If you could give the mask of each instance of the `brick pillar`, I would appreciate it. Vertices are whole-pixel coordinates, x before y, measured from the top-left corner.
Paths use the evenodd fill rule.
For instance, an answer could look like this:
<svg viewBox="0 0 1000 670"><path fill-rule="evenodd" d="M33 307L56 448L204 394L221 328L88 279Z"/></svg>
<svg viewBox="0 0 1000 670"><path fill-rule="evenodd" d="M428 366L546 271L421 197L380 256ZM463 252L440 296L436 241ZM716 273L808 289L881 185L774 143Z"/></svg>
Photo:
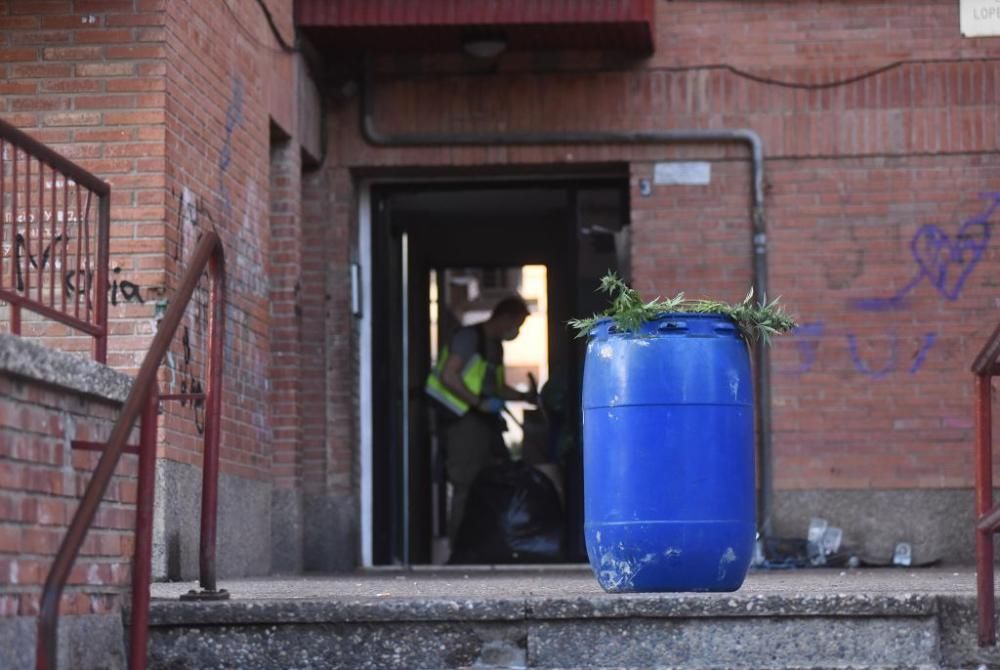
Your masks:
<svg viewBox="0 0 1000 670"><path fill-rule="evenodd" d="M323 495L326 491L326 400L327 392L325 379L326 361L326 344L325 340L327 256L325 230L330 221L329 197L324 170L317 170L304 175L302 183L303 229L302 292L303 346L302 373L303 391L303 490L310 495Z"/></svg>
<svg viewBox="0 0 1000 670"><path fill-rule="evenodd" d="M355 362L357 350L355 338L355 320L351 312L350 295L350 268L355 231L353 225L355 204L352 179L346 170L336 170L330 181L330 211L335 225L326 226L327 254L327 310L328 314L327 341L327 385L330 395L327 418L328 445L327 480L330 492L337 496L352 497L357 490L358 474L355 469L359 461L357 452L358 378Z"/></svg>
<svg viewBox="0 0 1000 670"><path fill-rule="evenodd" d="M272 141L270 157L270 224L271 240L269 264L270 288L270 411L273 434L271 455L272 461L272 572L299 572L302 567L302 449L303 442L302 315L301 299L303 247L301 220L301 158L297 143L291 140Z"/></svg>
<svg viewBox="0 0 1000 670"><path fill-rule="evenodd" d="M303 175L302 188L303 217L302 226L303 259L302 264L302 450L304 504L303 563L306 570L329 571L352 569L357 563L357 508L352 482L352 469L354 461L354 392L356 382L351 355L353 320L349 310L350 208L349 176L342 174L349 186L339 188L334 174L324 168Z"/></svg>

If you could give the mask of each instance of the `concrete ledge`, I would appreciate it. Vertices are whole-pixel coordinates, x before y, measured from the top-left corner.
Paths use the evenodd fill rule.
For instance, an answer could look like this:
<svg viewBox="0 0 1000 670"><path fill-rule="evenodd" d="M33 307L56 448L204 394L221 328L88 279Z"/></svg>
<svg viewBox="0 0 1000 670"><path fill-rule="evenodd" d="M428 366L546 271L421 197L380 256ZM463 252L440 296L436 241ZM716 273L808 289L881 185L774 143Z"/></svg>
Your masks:
<svg viewBox="0 0 1000 670"><path fill-rule="evenodd" d="M641 619L538 622L530 627L527 648L530 667L545 668L586 667L659 669L664 667L701 668L776 668L802 667L823 668L936 668L938 640L936 622L932 617L912 618L852 618L825 616L779 620L755 618L729 619Z"/></svg>
<svg viewBox="0 0 1000 670"><path fill-rule="evenodd" d="M7 374L47 384L86 395L122 403L126 400L134 379L109 367L80 356L52 349L32 342L22 337L0 333L0 374Z"/></svg>
<svg viewBox="0 0 1000 670"><path fill-rule="evenodd" d="M941 646L941 660L943 668L1000 668L1000 650L997 646L981 648L978 644L978 623L976 598L972 596L954 596L942 598L939 603L939 614Z"/></svg>
<svg viewBox="0 0 1000 670"><path fill-rule="evenodd" d="M465 624L415 623L381 625L363 624L306 625L290 628L270 626L238 627L213 627L209 632L193 628L158 629L153 631L148 669L153 670L176 670L180 668L260 670L312 670L342 668L357 670L438 670L449 668L509 669L526 667L527 630L518 624Z"/></svg>
<svg viewBox="0 0 1000 670"><path fill-rule="evenodd" d="M926 617L938 614L940 597L971 587L971 574L940 571L908 573L901 571L865 571L842 576L838 570L818 570L793 573L752 573L742 591L729 594L606 594L600 590L587 569L564 569L461 573L456 571L358 574L330 578L308 577L231 581L224 585L233 595L232 601L195 603L162 598L181 593L194 584L155 584L151 620L153 626L324 624L368 622L412 622L521 621L643 618L647 619L843 617Z"/></svg>
<svg viewBox="0 0 1000 670"><path fill-rule="evenodd" d="M150 626L203 625L312 624L371 622L509 621L525 619L527 609L524 599L457 600L395 599L387 600L358 599L338 601L281 601L201 603L196 607L187 602L156 602L151 611Z"/></svg>
<svg viewBox="0 0 1000 670"><path fill-rule="evenodd" d="M587 569L562 567L550 569L438 570L376 570L326 577L272 578L223 582L234 598L226 603L188 603L164 600L190 588L191 584L155 584L152 611L150 668L203 667L240 669L346 667L384 670L415 670L421 668L536 668L568 670L572 668L627 668L638 670L733 668L919 668L1000 667L998 651L978 648L975 641L974 571L968 568L912 570L891 569L846 571L832 569L752 572L740 592L710 594L605 594Z"/></svg>
<svg viewBox="0 0 1000 670"><path fill-rule="evenodd" d="M379 598L285 601L240 601L196 604L172 601L157 601L152 609L151 626L193 625L318 624L365 622L424 622L650 618L817 617L833 615L843 617L925 617L937 613L937 597L930 594L873 595L855 594L832 594L812 596L736 596L722 599L712 596L669 597L600 595L587 598L564 599L547 597L473 599Z"/></svg>
<svg viewBox="0 0 1000 670"><path fill-rule="evenodd" d="M757 595L735 594L730 597L703 595L660 597L653 595L617 597L609 595L592 598L563 599L555 598L532 598L527 601L528 617L533 619L634 618L718 618L741 617L818 617L830 615L850 617L890 616L899 617L917 617L933 615L937 610L936 597L929 594L831 594Z"/></svg>
<svg viewBox="0 0 1000 670"><path fill-rule="evenodd" d="M549 670L571 668L627 668L638 670L732 668L920 668L928 670L939 668L939 640L935 618L814 617L776 621L768 619L604 619L522 622L444 622L320 624L157 629L153 631L150 669L179 667L260 669L352 668L370 670L409 670L451 668L543 668Z"/></svg>

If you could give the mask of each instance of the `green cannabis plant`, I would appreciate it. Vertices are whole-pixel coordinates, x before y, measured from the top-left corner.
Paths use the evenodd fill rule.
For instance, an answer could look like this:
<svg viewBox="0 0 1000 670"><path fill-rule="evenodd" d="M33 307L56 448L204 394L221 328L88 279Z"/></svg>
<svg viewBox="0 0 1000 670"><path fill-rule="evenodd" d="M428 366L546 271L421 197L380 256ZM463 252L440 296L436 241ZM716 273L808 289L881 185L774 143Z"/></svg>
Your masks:
<svg viewBox="0 0 1000 670"><path fill-rule="evenodd" d="M746 340L752 343L760 342L766 345L770 343L771 336L791 331L796 325L795 321L785 313L778 300L755 302L752 288L742 302L733 304L710 300L687 300L682 292L669 299L658 298L644 303L638 292L629 286L613 272L608 272L601 280L597 291L608 294L612 303L608 309L589 318L570 320L569 325L577 331L577 337L586 337L599 322L610 318L619 332L637 333L643 323L654 320L666 314L682 312L725 315L733 320Z"/></svg>

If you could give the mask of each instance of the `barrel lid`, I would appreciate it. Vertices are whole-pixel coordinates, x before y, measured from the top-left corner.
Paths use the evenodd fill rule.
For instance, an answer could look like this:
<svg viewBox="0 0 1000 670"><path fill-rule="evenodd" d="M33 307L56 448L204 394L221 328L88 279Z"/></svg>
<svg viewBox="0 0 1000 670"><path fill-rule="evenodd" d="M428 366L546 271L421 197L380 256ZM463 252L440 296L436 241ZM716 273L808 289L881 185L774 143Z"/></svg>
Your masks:
<svg viewBox="0 0 1000 670"><path fill-rule="evenodd" d="M686 335L723 337L728 336L741 337L737 323L728 315L713 313L672 312L642 323L637 332L620 332L611 317L601 318L588 334L591 339L617 335L623 336Z"/></svg>

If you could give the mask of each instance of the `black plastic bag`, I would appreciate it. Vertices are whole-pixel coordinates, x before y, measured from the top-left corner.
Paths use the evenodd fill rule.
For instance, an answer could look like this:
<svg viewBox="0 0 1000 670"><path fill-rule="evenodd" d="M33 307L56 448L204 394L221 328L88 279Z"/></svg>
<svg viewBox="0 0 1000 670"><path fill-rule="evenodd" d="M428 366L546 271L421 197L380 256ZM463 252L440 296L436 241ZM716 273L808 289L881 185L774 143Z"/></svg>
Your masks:
<svg viewBox="0 0 1000 670"><path fill-rule="evenodd" d="M564 530L563 510L555 486L542 472L520 461L515 461L486 468L478 475L469 492L464 515L449 562L453 564L486 564L559 562L564 560L563 542Z"/></svg>

